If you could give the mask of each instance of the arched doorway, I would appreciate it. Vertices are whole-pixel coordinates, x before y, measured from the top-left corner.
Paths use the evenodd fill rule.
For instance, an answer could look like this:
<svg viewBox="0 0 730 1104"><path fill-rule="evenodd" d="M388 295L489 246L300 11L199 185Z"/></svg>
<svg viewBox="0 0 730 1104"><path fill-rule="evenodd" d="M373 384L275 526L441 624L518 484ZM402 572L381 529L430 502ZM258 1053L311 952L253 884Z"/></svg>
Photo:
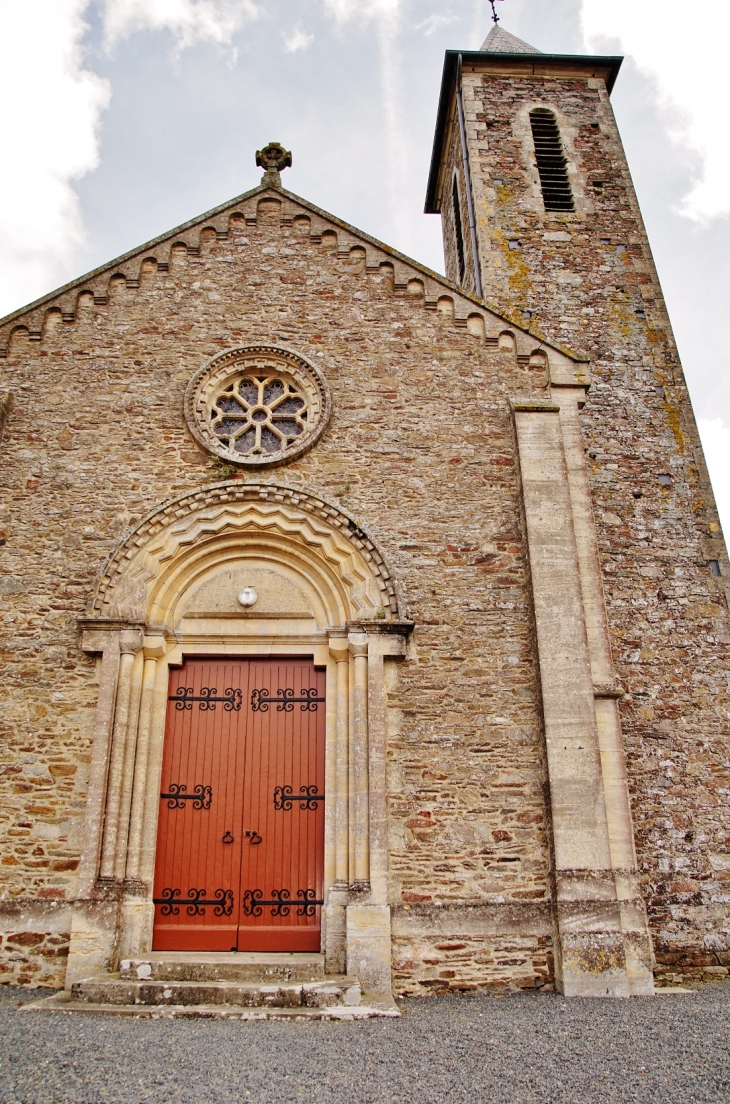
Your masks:
<svg viewBox="0 0 730 1104"><path fill-rule="evenodd" d="M83 648L103 656L79 892L68 979L158 947L229 948L305 949L320 943L332 971L344 969L353 954L372 988L389 986L389 913L387 907L384 660L402 655L410 623L401 614L395 580L370 536L335 506L299 488L234 480L180 497L150 514L109 558L83 623Z"/></svg>

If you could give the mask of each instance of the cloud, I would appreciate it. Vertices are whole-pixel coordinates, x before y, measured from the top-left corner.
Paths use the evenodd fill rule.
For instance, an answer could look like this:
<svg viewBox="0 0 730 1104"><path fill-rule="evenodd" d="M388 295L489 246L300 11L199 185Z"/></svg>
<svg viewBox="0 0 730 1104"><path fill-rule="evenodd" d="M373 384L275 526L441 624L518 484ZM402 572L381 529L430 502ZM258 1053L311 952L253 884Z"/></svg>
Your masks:
<svg viewBox="0 0 730 1104"><path fill-rule="evenodd" d="M342 24L355 20L366 22L372 19L397 19L400 14L401 6L401 0L324 0L325 11L335 19L337 23Z"/></svg>
<svg viewBox="0 0 730 1104"><path fill-rule="evenodd" d="M441 27L456 21L457 17L450 12L445 14L433 14L415 26L415 30L423 30L424 34L428 36L432 34Z"/></svg>
<svg viewBox="0 0 730 1104"><path fill-rule="evenodd" d="M679 213L698 221L706 221L730 212L730 193L726 185L730 170L730 147L717 127L717 106L727 99L727 85L723 52L730 33L730 4L714 4L707 18L688 19L686 0L586 0L582 0L582 18L584 32L592 50L607 49L606 38L618 39L623 50L632 55L640 69L655 79L670 135L679 144L688 146L700 154L703 164L702 174L679 205Z"/></svg>
<svg viewBox="0 0 730 1104"><path fill-rule="evenodd" d="M141 30L169 30L174 34L180 50L197 42L206 41L221 45L230 45L233 36L244 24L260 15L260 10L254 0L103 0L103 21L105 42L108 48L122 38Z"/></svg>
<svg viewBox="0 0 730 1104"><path fill-rule="evenodd" d="M69 277L73 254L85 243L79 203L71 184L97 166L99 158L98 134L101 115L110 102L110 84L83 67L82 39L87 29L82 17L88 0L36 0L32 3L4 3L0 8L0 96L5 107L0 116L0 145L6 154L6 170L0 177L0 313L5 313L35 298Z"/></svg>
<svg viewBox="0 0 730 1104"><path fill-rule="evenodd" d="M698 427L722 525L726 538L730 537L730 426L726 426L721 418L698 420Z"/></svg>
<svg viewBox="0 0 730 1104"><path fill-rule="evenodd" d="M390 196L390 210L393 228L397 228L399 240L407 241L414 228L412 207L409 200L410 135L403 118L403 106L407 99L402 70L402 52L398 48L398 39L401 32L403 0L324 0L325 11L342 27L352 21L363 23L373 22L377 36L380 65L380 92L385 125L385 135L387 146L387 177Z"/></svg>
<svg viewBox="0 0 730 1104"><path fill-rule="evenodd" d="M299 51L306 50L314 40L314 35L306 33L300 29L296 29L289 33L284 32L283 34L285 45L285 52L290 53L295 53Z"/></svg>

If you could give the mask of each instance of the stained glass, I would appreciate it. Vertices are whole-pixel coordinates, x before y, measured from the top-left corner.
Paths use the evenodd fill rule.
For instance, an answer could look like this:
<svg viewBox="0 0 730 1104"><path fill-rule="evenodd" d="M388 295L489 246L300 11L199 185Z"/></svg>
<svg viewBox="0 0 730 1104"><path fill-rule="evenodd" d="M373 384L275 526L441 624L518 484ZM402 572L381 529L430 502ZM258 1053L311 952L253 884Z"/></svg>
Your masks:
<svg viewBox="0 0 730 1104"><path fill-rule="evenodd" d="M255 445L256 431L252 426L236 440L234 448L234 451L241 454L244 454L250 451Z"/></svg>
<svg viewBox="0 0 730 1104"><path fill-rule="evenodd" d="M307 406L305 398L296 391L292 383L275 376L247 377L229 384L218 396L211 411L212 429L217 437L227 442L227 447L238 455L274 454L285 450L306 430Z"/></svg>
<svg viewBox="0 0 730 1104"><path fill-rule="evenodd" d="M245 411L241 404L237 402L235 398L223 397L217 400L216 405L219 410L224 413L234 413L243 415Z"/></svg>
<svg viewBox="0 0 730 1104"><path fill-rule="evenodd" d="M277 413L281 413L292 414L296 413L304 407L304 401L298 397L290 395L282 402L276 408Z"/></svg>
<svg viewBox="0 0 730 1104"><path fill-rule="evenodd" d="M278 430L288 437L296 437L302 433L302 427L292 420L279 420L278 418L274 418L274 424Z"/></svg>
<svg viewBox="0 0 730 1104"><path fill-rule="evenodd" d="M265 427L261 431L261 446L264 452L269 453L273 453L281 450L282 446L282 441L269 429Z"/></svg>
<svg viewBox="0 0 730 1104"><path fill-rule="evenodd" d="M241 428L241 422L232 420L224 420L214 427L214 431L218 437L227 437Z"/></svg>
<svg viewBox="0 0 730 1104"><path fill-rule="evenodd" d="M259 402L259 389L257 383L250 379L246 378L241 381L238 388L239 393L248 404L255 405Z"/></svg>
<svg viewBox="0 0 730 1104"><path fill-rule="evenodd" d="M264 405L270 405L283 396L286 390L285 384L279 378L271 381L265 386L263 400Z"/></svg>

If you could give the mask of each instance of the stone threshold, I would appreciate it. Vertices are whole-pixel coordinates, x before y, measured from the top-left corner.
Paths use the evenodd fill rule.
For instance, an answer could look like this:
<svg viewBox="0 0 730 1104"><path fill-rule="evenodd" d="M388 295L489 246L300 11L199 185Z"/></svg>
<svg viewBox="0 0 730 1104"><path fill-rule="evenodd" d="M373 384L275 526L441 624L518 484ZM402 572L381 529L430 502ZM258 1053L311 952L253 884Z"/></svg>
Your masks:
<svg viewBox="0 0 730 1104"><path fill-rule="evenodd" d="M401 1014L391 997L365 995L365 1002L356 1006L306 1007L285 1008L272 1006L251 1008L233 1005L131 1005L97 1004L72 1000L69 991L62 991L49 997L22 1005L19 1012L41 1012L72 1015L81 1014L117 1015L135 1018L158 1019L193 1018L203 1018L249 1020L265 1020L270 1019L350 1021L381 1017L399 1018Z"/></svg>

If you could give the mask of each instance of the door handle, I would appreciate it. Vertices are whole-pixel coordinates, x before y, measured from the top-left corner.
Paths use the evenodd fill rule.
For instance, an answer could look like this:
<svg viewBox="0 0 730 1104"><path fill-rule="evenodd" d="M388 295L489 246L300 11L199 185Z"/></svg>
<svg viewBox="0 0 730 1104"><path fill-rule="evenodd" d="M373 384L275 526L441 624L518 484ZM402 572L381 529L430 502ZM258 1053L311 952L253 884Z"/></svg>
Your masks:
<svg viewBox="0 0 730 1104"><path fill-rule="evenodd" d="M248 830L245 832L245 836L250 839L250 845L259 845L262 841L262 836L253 830Z"/></svg>
<svg viewBox="0 0 730 1104"><path fill-rule="evenodd" d="M234 837L231 832L227 830L222 838L222 844L230 844L234 842Z"/></svg>

